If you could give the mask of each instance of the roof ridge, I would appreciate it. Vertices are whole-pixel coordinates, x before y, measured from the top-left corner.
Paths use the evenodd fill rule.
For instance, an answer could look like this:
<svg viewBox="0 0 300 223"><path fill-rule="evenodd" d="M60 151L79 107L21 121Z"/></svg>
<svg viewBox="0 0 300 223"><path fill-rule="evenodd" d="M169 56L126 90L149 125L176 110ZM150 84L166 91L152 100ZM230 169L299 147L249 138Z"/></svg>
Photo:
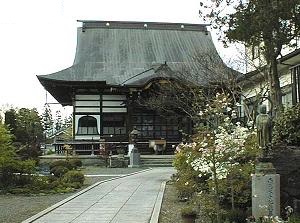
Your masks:
<svg viewBox="0 0 300 223"><path fill-rule="evenodd" d="M176 30L195 31L208 31L207 28L210 24L202 24L184 23L180 23L160 22L156 22L134 21L125 21L95 20L77 20L77 22L82 22L82 26L83 30L90 28L110 28L115 29L113 28L122 29L147 29L172 30Z"/></svg>

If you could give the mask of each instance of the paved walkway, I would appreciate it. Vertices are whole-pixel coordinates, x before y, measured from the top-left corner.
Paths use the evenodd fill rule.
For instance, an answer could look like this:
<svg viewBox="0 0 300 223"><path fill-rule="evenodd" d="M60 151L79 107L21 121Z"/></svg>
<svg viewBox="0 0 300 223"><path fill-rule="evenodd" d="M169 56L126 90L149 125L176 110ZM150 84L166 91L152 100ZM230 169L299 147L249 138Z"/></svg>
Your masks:
<svg viewBox="0 0 300 223"><path fill-rule="evenodd" d="M50 212L46 210L25 221L27 223L31 222L48 223L63 223L70 222L79 223L77 222L86 223L145 223L157 221L159 209L162 199L162 184L170 178L171 174L175 172L173 168L155 168L150 170L102 183L85 192L78 196L74 195L73 198L68 201L63 201L57 204L57 209L52 207Z"/></svg>

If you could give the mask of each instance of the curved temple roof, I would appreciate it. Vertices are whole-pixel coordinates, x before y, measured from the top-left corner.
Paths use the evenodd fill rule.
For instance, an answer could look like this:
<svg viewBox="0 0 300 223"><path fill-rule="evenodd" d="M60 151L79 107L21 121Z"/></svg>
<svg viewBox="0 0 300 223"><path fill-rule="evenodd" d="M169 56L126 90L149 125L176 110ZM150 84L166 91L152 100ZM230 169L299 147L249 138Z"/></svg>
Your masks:
<svg viewBox="0 0 300 223"><path fill-rule="evenodd" d="M74 64L70 67L58 72L46 75L39 75L38 78L47 90L60 102L68 99L62 99L53 87L55 85L63 85L91 83L105 84L113 86L124 85L142 85L161 74L163 72L156 72L157 68L166 63L174 71L182 69L183 66L195 67L196 65L192 61L191 57L202 54L212 54L217 55L216 59L218 63L224 64L217 53L210 34L207 30L206 25L194 24L168 23L130 22L84 21L80 21L83 25L77 29L77 46Z"/></svg>

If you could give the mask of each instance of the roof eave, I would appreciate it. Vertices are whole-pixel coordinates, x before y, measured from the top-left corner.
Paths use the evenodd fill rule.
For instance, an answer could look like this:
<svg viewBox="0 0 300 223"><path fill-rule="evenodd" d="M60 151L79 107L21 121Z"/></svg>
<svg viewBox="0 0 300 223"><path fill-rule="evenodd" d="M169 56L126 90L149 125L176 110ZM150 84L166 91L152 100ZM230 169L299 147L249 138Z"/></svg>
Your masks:
<svg viewBox="0 0 300 223"><path fill-rule="evenodd" d="M106 86L106 82L104 81L75 81L55 80L51 79L41 76L37 76L40 82L43 86L58 102L64 106L71 105L72 105L74 90L77 88L90 88L92 87L97 88Z"/></svg>

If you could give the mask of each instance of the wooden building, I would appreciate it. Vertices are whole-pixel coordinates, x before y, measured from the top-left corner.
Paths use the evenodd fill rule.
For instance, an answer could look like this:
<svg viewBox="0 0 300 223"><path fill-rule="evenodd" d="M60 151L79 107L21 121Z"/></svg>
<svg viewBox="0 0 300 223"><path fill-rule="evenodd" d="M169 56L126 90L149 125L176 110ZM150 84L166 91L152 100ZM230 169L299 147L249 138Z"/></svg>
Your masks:
<svg viewBox="0 0 300 223"><path fill-rule="evenodd" d="M154 112L130 103L132 98L149 88L153 83L162 81L167 78L172 78L172 74L185 66L197 69L195 63L191 63L191 57L201 52L217 54L212 38L205 25L197 24L132 22L80 21L82 25L77 32L77 46L74 64L70 67L52 74L38 76L39 80L46 90L60 103L64 106L69 105L73 106L73 141L67 143L73 145L77 152L91 151L96 152L99 148L99 141L103 141L111 146L119 146L128 144L130 132L135 128L140 132L137 142L142 153L150 153L149 140L158 139L166 139L168 153L172 152L172 145L178 144L181 140L181 127L190 128L189 123L182 123L181 117L171 118L165 118ZM197 70L198 84L201 84L201 71ZM216 62L222 63L222 60L218 57ZM58 146L67 142L61 142Z"/></svg>

